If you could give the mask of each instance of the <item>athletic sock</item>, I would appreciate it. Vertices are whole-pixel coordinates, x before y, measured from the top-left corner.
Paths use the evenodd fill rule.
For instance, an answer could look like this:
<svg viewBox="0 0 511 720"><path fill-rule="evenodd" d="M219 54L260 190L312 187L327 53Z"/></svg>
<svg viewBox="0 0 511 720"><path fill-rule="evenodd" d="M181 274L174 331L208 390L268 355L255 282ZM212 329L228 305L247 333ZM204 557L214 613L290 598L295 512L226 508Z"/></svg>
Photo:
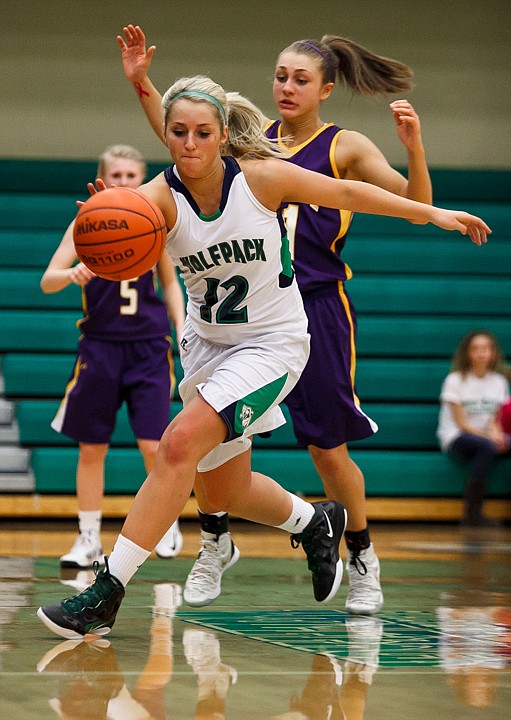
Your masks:
<svg viewBox="0 0 511 720"><path fill-rule="evenodd" d="M292 497L293 506L291 514L287 521L277 527L291 533L301 533L309 523L313 516L315 511L314 507L309 503L295 495L291 493L288 494Z"/></svg>
<svg viewBox="0 0 511 720"><path fill-rule="evenodd" d="M110 573L121 582L124 588L129 581L139 568L152 553L144 549L123 536L119 535L113 549L111 554L108 559L108 565Z"/></svg>

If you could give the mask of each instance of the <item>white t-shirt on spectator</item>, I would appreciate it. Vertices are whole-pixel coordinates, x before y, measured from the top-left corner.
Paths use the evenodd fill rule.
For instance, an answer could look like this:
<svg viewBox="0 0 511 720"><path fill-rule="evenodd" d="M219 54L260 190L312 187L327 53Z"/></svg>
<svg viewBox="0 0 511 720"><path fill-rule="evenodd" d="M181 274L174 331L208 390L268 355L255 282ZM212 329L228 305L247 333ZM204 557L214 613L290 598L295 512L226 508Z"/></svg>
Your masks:
<svg viewBox="0 0 511 720"><path fill-rule="evenodd" d="M462 432L456 423L449 403L461 405L464 409L471 425L475 428L482 431L486 429L500 407L509 397L509 385L507 379L499 373L489 372L481 378L469 372L464 376L459 372L452 372L445 378L442 388L440 398L441 404L437 434L441 448L445 453L451 444Z"/></svg>

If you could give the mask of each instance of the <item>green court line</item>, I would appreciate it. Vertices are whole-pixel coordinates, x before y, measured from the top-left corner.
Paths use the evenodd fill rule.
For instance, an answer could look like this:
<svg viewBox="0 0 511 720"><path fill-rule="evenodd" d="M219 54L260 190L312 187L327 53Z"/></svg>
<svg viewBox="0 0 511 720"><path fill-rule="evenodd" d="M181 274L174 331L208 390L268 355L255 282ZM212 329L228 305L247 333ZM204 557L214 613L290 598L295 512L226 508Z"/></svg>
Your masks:
<svg viewBox="0 0 511 720"><path fill-rule="evenodd" d="M179 612L175 615L180 620L225 633L231 634L312 654L327 653L337 658L370 664L375 663L384 668L407 667L438 667L441 661L439 653L439 640L441 633L435 613L428 611L406 611L380 614L377 618L353 617L342 611L330 610L282 610L278 611L218 612Z"/></svg>

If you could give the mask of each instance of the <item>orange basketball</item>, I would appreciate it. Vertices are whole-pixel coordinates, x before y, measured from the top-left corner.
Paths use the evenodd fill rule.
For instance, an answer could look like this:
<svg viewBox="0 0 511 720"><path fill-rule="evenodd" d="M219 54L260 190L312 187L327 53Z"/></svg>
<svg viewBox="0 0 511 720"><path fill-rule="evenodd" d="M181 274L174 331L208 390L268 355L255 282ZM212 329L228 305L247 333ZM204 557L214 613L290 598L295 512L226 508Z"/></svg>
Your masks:
<svg viewBox="0 0 511 720"><path fill-rule="evenodd" d="M78 257L89 269L102 278L114 281L118 281L135 278L149 271L159 260L164 250L167 231L165 220L158 206L148 197L133 189L116 187L101 191L90 197L80 209L76 217L73 233L74 243Z"/></svg>

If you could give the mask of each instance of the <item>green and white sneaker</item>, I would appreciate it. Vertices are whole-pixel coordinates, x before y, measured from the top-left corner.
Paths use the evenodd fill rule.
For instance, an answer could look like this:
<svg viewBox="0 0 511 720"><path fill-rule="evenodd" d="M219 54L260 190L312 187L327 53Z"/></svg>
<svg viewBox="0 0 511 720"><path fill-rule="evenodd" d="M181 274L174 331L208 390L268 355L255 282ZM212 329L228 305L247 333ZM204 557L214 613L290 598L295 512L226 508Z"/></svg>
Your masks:
<svg viewBox="0 0 511 720"><path fill-rule="evenodd" d="M65 599L58 604L43 606L38 609L37 616L52 632L67 639L80 639L87 634L105 635L109 633L115 622L116 616L125 593L124 587L119 580L109 573L108 561L105 556L105 568L100 572L98 563L93 567L96 577L92 585L77 595Z"/></svg>

